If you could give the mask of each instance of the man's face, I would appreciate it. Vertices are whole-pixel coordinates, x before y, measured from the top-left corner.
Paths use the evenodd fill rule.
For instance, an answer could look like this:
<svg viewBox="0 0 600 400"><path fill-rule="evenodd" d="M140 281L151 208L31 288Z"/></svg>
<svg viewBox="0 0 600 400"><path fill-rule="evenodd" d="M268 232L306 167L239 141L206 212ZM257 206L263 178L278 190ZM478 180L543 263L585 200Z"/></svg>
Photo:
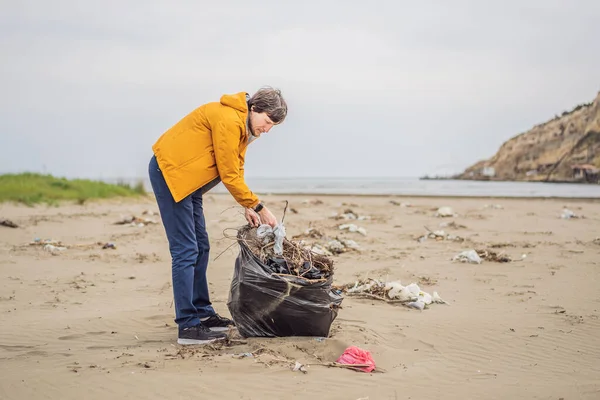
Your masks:
<svg viewBox="0 0 600 400"><path fill-rule="evenodd" d="M251 110L250 119L250 124L252 128L255 137L259 137L263 133L267 133L275 124L271 120L266 113L258 113Z"/></svg>

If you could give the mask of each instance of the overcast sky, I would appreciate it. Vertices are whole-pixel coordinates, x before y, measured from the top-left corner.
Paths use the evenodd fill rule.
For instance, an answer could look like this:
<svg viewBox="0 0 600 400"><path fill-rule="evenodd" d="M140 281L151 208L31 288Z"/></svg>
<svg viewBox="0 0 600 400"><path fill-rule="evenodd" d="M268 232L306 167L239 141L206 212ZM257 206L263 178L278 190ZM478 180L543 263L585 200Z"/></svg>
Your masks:
<svg viewBox="0 0 600 400"><path fill-rule="evenodd" d="M41 171L63 176L101 178L145 176L153 142L167 129L201 103L218 100L223 93L252 92L265 84L280 88L289 104L288 120L252 144L247 154L246 174L255 177L361 176L416 176L457 172L482 158L491 157L505 140L578 104L591 101L600 89L600 0L480 1L303 1L154 1L18 0L0 5L0 149L0 172Z"/></svg>

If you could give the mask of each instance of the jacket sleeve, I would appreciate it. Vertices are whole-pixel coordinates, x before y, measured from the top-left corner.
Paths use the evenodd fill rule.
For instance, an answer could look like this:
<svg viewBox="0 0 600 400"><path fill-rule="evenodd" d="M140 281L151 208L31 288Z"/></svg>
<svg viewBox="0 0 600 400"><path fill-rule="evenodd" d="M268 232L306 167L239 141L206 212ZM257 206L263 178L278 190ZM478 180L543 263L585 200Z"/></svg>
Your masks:
<svg viewBox="0 0 600 400"><path fill-rule="evenodd" d="M241 129L235 121L230 121L223 119L212 126L212 136L216 162L220 177L222 182L237 202L244 207L252 208L259 204L259 199L249 188L245 182L243 166L241 165L239 155L239 141Z"/></svg>

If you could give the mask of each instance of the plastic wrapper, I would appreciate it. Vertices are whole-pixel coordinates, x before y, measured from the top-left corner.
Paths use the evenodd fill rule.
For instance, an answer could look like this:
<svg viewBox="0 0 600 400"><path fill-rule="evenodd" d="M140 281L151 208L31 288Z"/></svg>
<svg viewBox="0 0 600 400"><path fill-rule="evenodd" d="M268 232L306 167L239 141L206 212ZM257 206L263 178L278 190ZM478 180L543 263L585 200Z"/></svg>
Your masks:
<svg viewBox="0 0 600 400"><path fill-rule="evenodd" d="M352 365L366 365L366 367L356 367L360 370L366 372L370 372L375 370L376 366L372 356L370 352L362 349L355 346L349 346L344 352L336 361L341 364Z"/></svg>
<svg viewBox="0 0 600 400"><path fill-rule="evenodd" d="M274 253L280 256L283 252L283 243L286 233L284 225L282 223L277 225L273 229L271 226L264 224L258 227L257 232L257 236L262 239L266 239L265 243L274 236L275 243L274 244Z"/></svg>
<svg viewBox="0 0 600 400"><path fill-rule="evenodd" d="M343 298L340 292L332 288L332 275L325 280L310 281L299 277L278 275L273 273L271 269L252 253L244 241L239 241L240 251L237 257L227 306L240 334L245 337L268 337L305 336L328 337L332 322L336 319Z"/></svg>

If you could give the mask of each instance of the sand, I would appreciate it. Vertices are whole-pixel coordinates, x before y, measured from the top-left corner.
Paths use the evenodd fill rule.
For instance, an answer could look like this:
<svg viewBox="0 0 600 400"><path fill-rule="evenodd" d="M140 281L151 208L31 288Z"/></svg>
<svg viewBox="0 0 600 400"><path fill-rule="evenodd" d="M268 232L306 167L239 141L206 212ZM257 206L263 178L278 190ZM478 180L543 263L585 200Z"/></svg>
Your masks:
<svg viewBox="0 0 600 400"><path fill-rule="evenodd" d="M286 198L297 213L288 210L285 222L289 239L312 226L330 235L354 239L362 250L335 256L335 284L346 284L364 276L420 284L424 291L437 291L450 305L435 304L423 311L394 304L346 297L328 339L306 338L249 339L232 347L180 347L176 343L169 254L162 224L133 226L113 224L129 214L160 221L158 216L142 215L143 210L158 211L153 199L106 201L75 205L29 207L6 204L0 206L0 219L7 218L20 225L18 229L0 226L0 399L177 399L181 398L224 399L600 399L600 202L567 200L423 198L336 196L265 196L266 201L280 218ZM206 196L205 210L212 249L209 275L212 300L219 313L229 316L226 305L237 244L212 261L233 242L222 235L246 223L240 210L229 195L214 194ZM381 373L365 373L311 364L333 361L351 344L370 351ZM479 265L451 262L451 258L463 250L493 247L516 260L510 263L483 262ZM465 228L440 228L466 241L430 240L419 242L416 238L453 220ZM53 254L29 243L36 238L59 240L72 247ZM371 220L339 221L329 217L348 208ZM367 235L338 231L338 224L350 222L367 229ZM434 214L440 206L450 206L459 215L442 219ZM560 219L563 205L586 218ZM290 370L296 360L306 365L307 374ZM101 249L106 242L115 243L116 249ZM255 357L233 356L254 351Z"/></svg>

